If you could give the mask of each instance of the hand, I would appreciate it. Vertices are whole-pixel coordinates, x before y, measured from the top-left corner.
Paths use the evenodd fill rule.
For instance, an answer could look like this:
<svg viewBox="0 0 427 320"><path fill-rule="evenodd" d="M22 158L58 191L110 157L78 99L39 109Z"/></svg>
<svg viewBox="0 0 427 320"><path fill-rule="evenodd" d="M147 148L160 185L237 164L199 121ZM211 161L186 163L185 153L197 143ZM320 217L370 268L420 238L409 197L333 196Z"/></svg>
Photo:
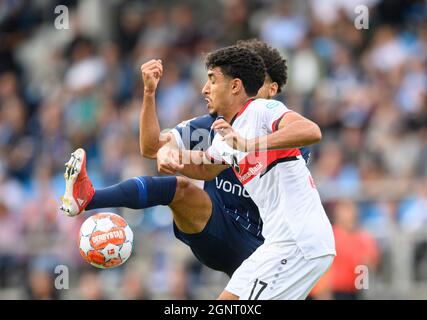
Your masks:
<svg viewBox="0 0 427 320"><path fill-rule="evenodd" d="M162 61L153 59L141 65L141 70L142 78L144 85L144 91L147 92L153 93L156 91L158 83L162 75L163 71Z"/></svg>
<svg viewBox="0 0 427 320"><path fill-rule="evenodd" d="M164 133L165 132L160 132L159 141L159 149L163 147L163 146L167 144L171 141L173 137L172 138L172 133L168 132Z"/></svg>
<svg viewBox="0 0 427 320"><path fill-rule="evenodd" d="M171 148L167 146L165 146L158 150L157 157L157 167L159 172L174 175L181 170L184 169L184 165L181 162L179 150L175 148Z"/></svg>
<svg viewBox="0 0 427 320"><path fill-rule="evenodd" d="M231 147L236 150L244 152L248 152L252 151L252 140L248 140L242 137L233 129L231 125L224 120L220 119L215 121L212 125L212 129L216 131L222 136L221 139L227 143Z"/></svg>

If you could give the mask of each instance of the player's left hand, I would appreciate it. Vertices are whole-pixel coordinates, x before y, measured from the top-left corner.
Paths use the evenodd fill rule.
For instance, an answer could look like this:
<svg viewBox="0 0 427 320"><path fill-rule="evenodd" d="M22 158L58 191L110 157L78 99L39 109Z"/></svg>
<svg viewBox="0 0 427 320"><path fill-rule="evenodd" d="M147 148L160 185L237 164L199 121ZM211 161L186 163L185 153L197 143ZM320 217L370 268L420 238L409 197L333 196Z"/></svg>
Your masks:
<svg viewBox="0 0 427 320"><path fill-rule="evenodd" d="M181 170L184 169L184 165L181 162L179 150L165 146L160 148L157 154L157 167L159 172L167 174L174 175Z"/></svg>
<svg viewBox="0 0 427 320"><path fill-rule="evenodd" d="M218 119L212 124L212 128L216 131L221 135L223 140L231 147L236 150L244 152L248 152L252 151L251 148L251 140L248 140L240 136L232 127L232 126L223 119Z"/></svg>

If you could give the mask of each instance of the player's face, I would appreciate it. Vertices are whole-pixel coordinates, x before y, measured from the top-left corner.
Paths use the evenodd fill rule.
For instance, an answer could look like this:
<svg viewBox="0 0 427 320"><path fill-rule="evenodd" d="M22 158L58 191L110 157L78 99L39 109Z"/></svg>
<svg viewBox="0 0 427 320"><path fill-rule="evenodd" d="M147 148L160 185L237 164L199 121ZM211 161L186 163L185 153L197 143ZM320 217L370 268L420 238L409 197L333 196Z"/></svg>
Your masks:
<svg viewBox="0 0 427 320"><path fill-rule="evenodd" d="M207 106L209 114L213 115L222 114L225 107L226 109L230 103L231 93L231 81L227 76L226 78L219 67L216 67L207 71L208 79L202 90L202 94L203 93L207 102Z"/></svg>
<svg viewBox="0 0 427 320"><path fill-rule="evenodd" d="M257 98L270 99L274 97L277 94L278 90L278 85L277 83L272 81L270 77L267 75L264 82L263 86L259 89L257 96Z"/></svg>

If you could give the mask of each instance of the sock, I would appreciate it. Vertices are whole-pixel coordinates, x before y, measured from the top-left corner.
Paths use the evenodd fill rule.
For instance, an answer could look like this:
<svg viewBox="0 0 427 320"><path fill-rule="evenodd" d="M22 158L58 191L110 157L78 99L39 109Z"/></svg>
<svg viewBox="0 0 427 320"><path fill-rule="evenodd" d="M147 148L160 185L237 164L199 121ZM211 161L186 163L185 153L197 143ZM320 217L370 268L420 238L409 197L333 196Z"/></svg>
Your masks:
<svg viewBox="0 0 427 320"><path fill-rule="evenodd" d="M146 176L144 177L135 177L109 187L101 189L96 189L93 197L85 209L88 210L104 208L123 207L134 209L141 209L159 205L167 205L171 203L175 194L177 182L176 177L152 177Z"/></svg>

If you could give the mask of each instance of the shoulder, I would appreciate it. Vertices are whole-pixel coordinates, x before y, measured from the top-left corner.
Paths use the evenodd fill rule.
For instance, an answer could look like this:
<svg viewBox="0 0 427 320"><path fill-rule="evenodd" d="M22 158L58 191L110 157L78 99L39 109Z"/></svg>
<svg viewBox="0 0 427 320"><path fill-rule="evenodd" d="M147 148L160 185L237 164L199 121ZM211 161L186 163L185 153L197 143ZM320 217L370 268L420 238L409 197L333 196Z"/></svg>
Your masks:
<svg viewBox="0 0 427 320"><path fill-rule="evenodd" d="M286 108L285 103L284 105L281 101L270 99L262 99L260 98L255 100L251 103L251 107L254 108L265 110L271 110L281 108Z"/></svg>
<svg viewBox="0 0 427 320"><path fill-rule="evenodd" d="M202 128L207 129L209 130L212 124L215 120L216 119L212 116L208 114L207 114L205 115L204 115L187 120L183 121L179 124L177 126L178 128L191 127L194 129Z"/></svg>
<svg viewBox="0 0 427 320"><path fill-rule="evenodd" d="M255 99L250 105L250 113L259 115L260 116L264 117L275 116L278 114L282 114L287 111L289 110L285 105L285 104L280 101L271 99Z"/></svg>

